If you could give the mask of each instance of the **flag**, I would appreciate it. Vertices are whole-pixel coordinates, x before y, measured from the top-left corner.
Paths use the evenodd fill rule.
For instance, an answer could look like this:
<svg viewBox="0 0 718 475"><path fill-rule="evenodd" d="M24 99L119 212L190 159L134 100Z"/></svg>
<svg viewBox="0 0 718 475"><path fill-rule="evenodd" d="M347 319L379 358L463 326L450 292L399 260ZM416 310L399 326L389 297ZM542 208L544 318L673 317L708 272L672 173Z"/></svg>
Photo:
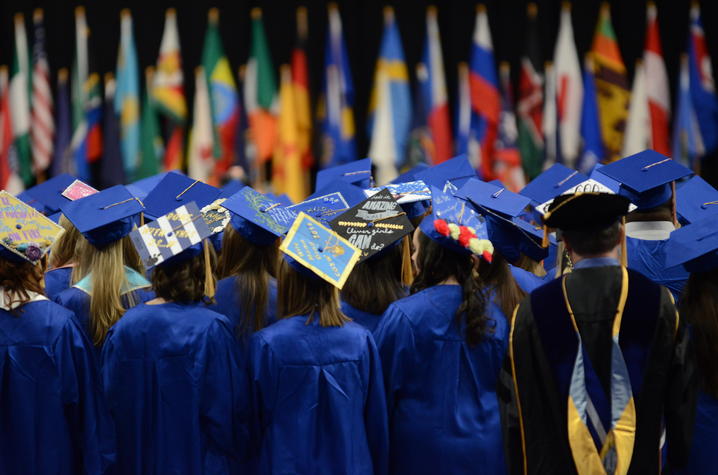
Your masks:
<svg viewBox="0 0 718 475"><path fill-rule="evenodd" d="M670 155L669 133L670 105L669 84L661 46L655 2L649 1L647 5L647 27L643 59L646 82L646 90L650 123L650 138L651 148L664 155Z"/></svg>
<svg viewBox="0 0 718 475"><path fill-rule="evenodd" d="M354 91L347 50L343 37L340 13L335 3L329 3L328 8L328 18L329 24L325 46L325 59L323 97L318 111L321 124L322 146L322 167L329 167L355 160L357 156L355 140L354 103Z"/></svg>
<svg viewBox="0 0 718 475"><path fill-rule="evenodd" d="M18 173L27 188L33 181L30 134L30 98L31 82L28 50L24 19L23 14L16 14L14 19L15 37L15 48L10 79L10 98L11 120L13 131L13 144L14 152L18 162Z"/></svg>
<svg viewBox="0 0 718 475"><path fill-rule="evenodd" d="M219 179L234 161L234 145L236 129L236 122L239 116L238 105L238 93L229 62L224 52L219 31L219 12L215 7L209 10L209 19L202 57L202 66L205 73L210 100L210 109L212 113L213 155L218 160L211 178L212 184L219 184Z"/></svg>
<svg viewBox="0 0 718 475"><path fill-rule="evenodd" d="M192 131L189 138L188 157L188 173L190 177L197 180L208 181L214 170L214 137L212 123L212 116L210 104L210 99L206 75L202 67L197 67L195 75L195 90Z"/></svg>
<svg viewBox="0 0 718 475"><path fill-rule="evenodd" d="M474 163L482 179L487 180L493 179L493 154L496 137L501 106L498 80L494 57L490 30L485 6L481 3L478 7L471 52L469 83L472 113L471 128L480 144L480 158Z"/></svg>
<svg viewBox="0 0 718 475"><path fill-rule="evenodd" d="M120 46L117 63L115 102L115 113L119 115L121 136L121 150L125 172L130 180L134 180L136 170L140 162L140 98L139 69L134 39L132 18L129 9L124 9L121 13L121 31Z"/></svg>
<svg viewBox="0 0 718 475"><path fill-rule="evenodd" d="M582 152L576 164L576 168L579 172L587 174L591 172L596 164L603 160L605 153L601 133L601 126L598 105L598 101L594 77L594 69L590 56L586 57L583 76L583 103L580 124L580 128L582 143Z"/></svg>
<svg viewBox="0 0 718 475"><path fill-rule="evenodd" d="M302 166L308 182L310 168L315 164L312 149L312 118L309 87L309 68L307 62L306 44L308 31L307 12L306 7L298 7L297 12L297 42L293 50L291 60L291 75L296 112L298 132L298 145L302 159Z"/></svg>
<svg viewBox="0 0 718 475"><path fill-rule="evenodd" d="M250 165L255 161L255 155L253 145L249 137L248 118L246 108L243 103L243 95L238 95L239 109L239 116L237 122L235 146L235 163L241 170L235 169L238 175L234 178L254 183L256 182L256 169ZM244 90L244 79L246 75L246 65L240 65L238 72L238 90Z"/></svg>
<svg viewBox="0 0 718 475"><path fill-rule="evenodd" d="M516 119L514 112L513 95L510 78L510 68L509 63L503 61L500 65L500 78L502 90L502 106L495 149L495 162L493 171L496 177L512 191L517 192L524 188L526 182L522 165L522 159L517 145L518 133Z"/></svg>
<svg viewBox="0 0 718 475"><path fill-rule="evenodd" d="M426 70L426 80L420 81L418 87L424 90L421 94L423 98L425 121L428 126L428 154L431 158L431 164L438 164L452 157L451 128L449 115L448 96L445 78L440 36L437 16L437 8L430 5L427 9L427 29L421 62Z"/></svg>
<svg viewBox="0 0 718 475"><path fill-rule="evenodd" d="M558 152L567 166L572 166L578 156L580 147L580 129L583 92L582 75L578 57L576 50L571 19L571 10L570 3L564 2L562 7L558 37L555 45L553 62L555 73L555 83L556 93L555 98L558 117L558 134L560 143ZM549 101L549 94L544 97Z"/></svg>
<svg viewBox="0 0 718 475"><path fill-rule="evenodd" d="M146 86L142 108L142 112L141 121L142 125L141 132L141 161L134 177L136 179L140 179L155 175L160 172L160 162L161 158L164 154L164 149L160 132L155 104L151 92L155 73L152 67L146 68Z"/></svg>
<svg viewBox="0 0 718 475"><path fill-rule="evenodd" d="M638 60L635 68L633 84L630 99L630 104L626 126L624 141L621 154L622 157L635 154L651 147L651 125L649 111L647 92L647 77L644 65L642 61Z"/></svg>
<svg viewBox="0 0 718 475"><path fill-rule="evenodd" d="M431 163L435 154L435 148L428 125L428 111L431 100L429 96L431 93L427 68L423 62L416 64L416 74L417 87L415 87L412 108L412 122L410 130L407 159L401 170L408 170L420 163Z"/></svg>
<svg viewBox="0 0 718 475"><path fill-rule="evenodd" d="M469 67L467 63L463 62L458 64L458 89L456 111L456 125L455 148L457 154L465 154L470 160L473 166L476 167L480 156L479 144L475 132L471 129L472 112L472 108L469 78Z"/></svg>
<svg viewBox="0 0 718 475"><path fill-rule="evenodd" d="M374 82L369 109L369 127L371 139L369 155L377 169L377 183L386 183L397 176L397 168L404 164L411 123L411 95L408 72L404 57L399 30L395 20L394 11L391 7L384 7L384 31L375 71Z"/></svg>
<svg viewBox="0 0 718 475"><path fill-rule="evenodd" d="M102 97L100 77L98 73L91 73L88 77L85 89L87 98L85 114L85 120L87 133L79 149L79 154L84 157L85 163L95 163L102 157L103 145L103 137L101 125L102 121Z"/></svg>
<svg viewBox="0 0 718 475"><path fill-rule="evenodd" d="M597 92L603 142L606 154L605 161L610 162L619 159L624 139L630 94L628 87L628 81L624 64L620 53L611 21L609 3L602 3L595 33L591 52L593 64L595 71L594 75Z"/></svg>
<svg viewBox="0 0 718 475"><path fill-rule="evenodd" d="M294 97L294 90L290 66L284 64L281 69L281 81L279 105L278 143L274 157L273 166L273 187L276 194L286 193L295 203L301 202L307 195L307 182L305 178L306 173L303 168L301 151L299 145L299 125L297 111L297 103Z"/></svg>
<svg viewBox="0 0 718 475"><path fill-rule="evenodd" d="M699 172L700 167L700 159L705 153L705 149L698 119L691 94L690 84L689 59L687 54L682 54L681 61L676 115L674 119L672 158L685 166Z"/></svg>
<svg viewBox="0 0 718 475"><path fill-rule="evenodd" d="M52 157L54 129L52 92L50 87L49 68L45 52L45 32L43 24L43 13L41 9L36 9L33 14L34 32L33 59L32 88L31 138L32 146L33 165L35 172L43 172L50 166Z"/></svg>
<svg viewBox="0 0 718 475"><path fill-rule="evenodd" d="M5 190L13 194L18 194L24 189L24 185L17 172L17 163L12 155L13 130L11 116L10 91L7 66L0 66L0 187Z"/></svg>
<svg viewBox="0 0 718 475"><path fill-rule="evenodd" d="M537 19L537 7L535 3L529 3L527 11L527 23L525 49L521 59L521 66L519 80L519 92L517 112L518 118L518 144L525 173L528 179L532 179L541 173L544 150L542 117L543 111L543 81L541 51Z"/></svg>
<svg viewBox="0 0 718 475"><path fill-rule="evenodd" d="M105 93L103 121L103 137L102 158L100 163L99 182L100 188L105 188L116 185L125 183L125 176L122 155L120 148L120 128L117 115L114 112L114 107L116 87L116 82L112 73L107 73L104 77L104 89Z"/></svg>
<svg viewBox="0 0 718 475"><path fill-rule="evenodd" d="M543 170L547 169L556 163L563 163L563 158L561 154L561 149L558 116L558 107L556 71L552 62L547 62L545 66L545 88L546 98L542 113L542 121L544 136L544 147Z"/></svg>
<svg viewBox="0 0 718 475"><path fill-rule="evenodd" d="M184 92L179 37L175 9L171 8L166 11L164 28L156 70L151 88L151 99L157 111L165 120L169 129L163 161L163 168L168 171L182 168L183 155L184 128L188 117L186 101Z"/></svg>
<svg viewBox="0 0 718 475"><path fill-rule="evenodd" d="M89 69L89 57L88 44L89 30L87 26L84 7L76 7L75 12L75 57L72 70L71 90L72 104L72 138L70 147L73 159L72 170L74 175L86 182L92 181L84 145L87 135L86 109L87 103L87 92Z"/></svg>
<svg viewBox="0 0 718 475"><path fill-rule="evenodd" d="M68 69L62 68L58 71L57 78L56 107L55 112L56 133L54 138L53 155L50 176L53 177L65 173L72 173L74 168L72 161L72 151L70 146L72 138L72 120L70 100L70 92L68 82Z"/></svg>
<svg viewBox="0 0 718 475"><path fill-rule="evenodd" d="M691 22L688 47L690 91L706 154L714 152L718 147L718 96L716 96L715 84L712 71L711 63L701 21L699 4L695 1L691 7Z"/></svg>

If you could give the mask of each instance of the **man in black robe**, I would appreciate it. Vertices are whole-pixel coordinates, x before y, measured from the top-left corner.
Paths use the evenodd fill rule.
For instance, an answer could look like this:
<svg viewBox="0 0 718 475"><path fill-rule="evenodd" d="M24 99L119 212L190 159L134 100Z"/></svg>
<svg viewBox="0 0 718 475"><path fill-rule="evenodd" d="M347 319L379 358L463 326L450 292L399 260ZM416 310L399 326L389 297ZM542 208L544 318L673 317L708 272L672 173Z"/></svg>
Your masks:
<svg viewBox="0 0 718 475"><path fill-rule="evenodd" d="M510 473L552 474L589 473L642 474L659 473L663 464L662 439L664 434L668 466L679 469L685 464L689 448L696 393L694 361L684 324L680 319L669 291L619 264L619 249L625 238L621 219L628 211L629 201L621 196L603 193L583 193L558 196L544 217L545 226L558 229L573 262L572 272L537 289L518 306L512 318L508 354L499 389L507 459Z"/></svg>

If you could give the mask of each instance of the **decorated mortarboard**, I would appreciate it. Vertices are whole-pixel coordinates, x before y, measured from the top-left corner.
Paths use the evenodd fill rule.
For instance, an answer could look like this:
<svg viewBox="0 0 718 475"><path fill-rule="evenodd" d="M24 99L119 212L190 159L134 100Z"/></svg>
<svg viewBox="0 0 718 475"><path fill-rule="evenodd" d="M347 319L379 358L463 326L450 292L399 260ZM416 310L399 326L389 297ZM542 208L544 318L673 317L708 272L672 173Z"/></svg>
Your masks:
<svg viewBox="0 0 718 475"><path fill-rule="evenodd" d="M641 210L654 208L668 201L672 195L671 183L692 174L692 171L672 159L652 150L645 151L629 156L600 168L601 173L617 181L621 184L620 194L624 195Z"/></svg>
<svg viewBox="0 0 718 475"><path fill-rule="evenodd" d="M184 175L173 173L168 173L155 187L146 197L144 201L146 215L153 219L166 214L184 204L195 202L198 207L201 208L213 202L220 194L220 190L217 188L197 180L195 180Z"/></svg>
<svg viewBox="0 0 718 475"><path fill-rule="evenodd" d="M330 223L330 227L349 242L362 250L360 262L383 250L413 231L413 226L400 206L387 189L383 189L336 218Z"/></svg>
<svg viewBox="0 0 718 475"><path fill-rule="evenodd" d="M443 190L445 189L447 182L458 190L468 179L477 177L474 169L471 165L468 158L464 153L458 156L428 168L415 174L415 180L421 180L429 186L433 186Z"/></svg>
<svg viewBox="0 0 718 475"><path fill-rule="evenodd" d="M467 202L437 188L432 186L432 213L424 218L420 225L421 230L430 238L443 246L460 253L480 256L491 263L493 252L493 244L489 241L485 221L473 209Z"/></svg>
<svg viewBox="0 0 718 475"><path fill-rule="evenodd" d="M373 182L371 164L371 159L367 158L350 162L346 164L320 170L317 174L316 179L316 184L315 189L320 190L330 183L336 180L341 180L353 184L362 188L369 188L373 186Z"/></svg>
<svg viewBox="0 0 718 475"><path fill-rule="evenodd" d="M273 199L281 204L282 206L287 207L294 205L294 204L291 199L287 194L276 195L276 194L269 193L268 195Z"/></svg>
<svg viewBox="0 0 718 475"><path fill-rule="evenodd" d="M401 174L390 182L391 184L395 184L416 181L416 174L430 167L425 163L419 163L409 170Z"/></svg>
<svg viewBox="0 0 718 475"><path fill-rule="evenodd" d="M221 187L220 192L217 198L228 198L236 193L246 186L241 180L233 179L228 182Z"/></svg>
<svg viewBox="0 0 718 475"><path fill-rule="evenodd" d="M715 217L707 217L682 227L672 232L667 242L665 250L665 267L670 268L683 265L688 272L706 272L718 268L718 229L715 223Z"/></svg>
<svg viewBox="0 0 718 475"><path fill-rule="evenodd" d="M296 213L303 212L320 221L325 225L339 215L366 198L363 189L341 180L337 180L329 183L302 202L288 207L288 209Z"/></svg>
<svg viewBox="0 0 718 475"><path fill-rule="evenodd" d="M64 229L43 215L37 210L5 191L0 191L0 258L16 262L28 261L35 264L46 254L50 247L63 233Z"/></svg>
<svg viewBox="0 0 718 475"><path fill-rule="evenodd" d="M506 217L516 217L530 204L531 199L525 196L512 192L503 186L485 182L474 178L466 182L455 194L458 198L468 199L478 207L500 215Z"/></svg>
<svg viewBox="0 0 718 475"><path fill-rule="evenodd" d="M205 206L200 210L205 222L213 234L222 232L231 219L231 214L223 205L227 198L218 198L213 202Z"/></svg>
<svg viewBox="0 0 718 475"><path fill-rule="evenodd" d="M61 209L63 213L86 239L96 247L101 248L126 236L138 222L139 214L144 211L143 203L137 198L131 195L123 185L117 185L97 193L75 201L64 204Z"/></svg>
<svg viewBox="0 0 718 475"><path fill-rule="evenodd" d="M324 226L318 221L304 213L300 213L279 248L288 256L288 261L294 268L298 265L307 270L338 288L342 288L352 270L361 257L361 250L350 243L334 231Z"/></svg>
<svg viewBox="0 0 718 475"><path fill-rule="evenodd" d="M172 171L164 172L139 180L125 186L131 194L143 201L152 190L169 174L183 175L180 171L174 170Z"/></svg>
<svg viewBox="0 0 718 475"><path fill-rule="evenodd" d="M587 180L587 176L577 171L557 163L550 167L535 178L518 193L531 199L531 203L540 214L544 214L554 198L575 186Z"/></svg>
<svg viewBox="0 0 718 475"><path fill-rule="evenodd" d="M63 194L67 188L77 180L73 176L66 174L61 174L35 186L26 190L18 197L26 203L47 215L55 213L60 209L63 204L73 200Z"/></svg>
<svg viewBox="0 0 718 475"><path fill-rule="evenodd" d="M296 213L286 208L268 196L258 192L252 188L247 186L226 200L221 205L232 213L231 223L234 229L246 239L255 244L262 246L272 244L279 237L286 233L296 217Z"/></svg>
<svg viewBox="0 0 718 475"><path fill-rule="evenodd" d="M148 269L166 262L176 257L189 258L199 254L202 250L201 243L203 239L209 237L212 233L195 202L190 202L131 232L130 236L144 264Z"/></svg>
<svg viewBox="0 0 718 475"><path fill-rule="evenodd" d="M387 189L397 201L409 219L420 217L425 214L431 199L431 195L429 187L422 180L415 180L415 181L391 183L381 187L377 187L365 190L363 191L367 196L371 196L383 189Z"/></svg>
<svg viewBox="0 0 718 475"><path fill-rule="evenodd" d="M628 213L630 202L626 197L614 193L594 192L580 192L572 194L561 195L554 199L543 218L544 224L549 227L564 230L582 230L587 231L604 229L618 221L622 217Z"/></svg>
<svg viewBox="0 0 718 475"><path fill-rule="evenodd" d="M700 220L706 216L717 216L718 210L718 191L702 178L696 175L678 186L676 192L676 206L677 214L682 223L691 223Z"/></svg>

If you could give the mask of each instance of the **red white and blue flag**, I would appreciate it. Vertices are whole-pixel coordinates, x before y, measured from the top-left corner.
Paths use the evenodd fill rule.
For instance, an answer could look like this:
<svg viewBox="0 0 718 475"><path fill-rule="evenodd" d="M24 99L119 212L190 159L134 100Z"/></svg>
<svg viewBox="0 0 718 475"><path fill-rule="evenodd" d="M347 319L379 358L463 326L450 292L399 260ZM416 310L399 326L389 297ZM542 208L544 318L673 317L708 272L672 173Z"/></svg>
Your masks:
<svg viewBox="0 0 718 475"><path fill-rule="evenodd" d="M690 90L697 121L699 125L706 154L710 153L718 149L718 97L716 93L710 58L708 52L700 15L699 5L695 2L691 8L691 21L688 45Z"/></svg>

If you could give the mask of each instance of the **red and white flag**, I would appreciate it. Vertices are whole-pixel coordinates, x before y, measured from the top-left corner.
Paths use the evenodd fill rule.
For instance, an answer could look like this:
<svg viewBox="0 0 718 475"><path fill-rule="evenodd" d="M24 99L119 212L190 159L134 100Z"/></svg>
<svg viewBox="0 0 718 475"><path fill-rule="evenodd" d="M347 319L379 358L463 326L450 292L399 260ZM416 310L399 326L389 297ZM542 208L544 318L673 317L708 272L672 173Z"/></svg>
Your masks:
<svg viewBox="0 0 718 475"><path fill-rule="evenodd" d="M49 74L49 68L45 51L45 32L43 24L43 13L41 9L36 9L33 14L34 32L33 61L31 111L31 144L33 160L33 168L36 173L44 171L49 167L52 158L54 133L53 102Z"/></svg>
<svg viewBox="0 0 718 475"><path fill-rule="evenodd" d="M656 6L653 2L648 2L647 11L647 26L643 60L645 69L646 89L651 129L651 148L662 154L670 156L671 152L669 140L670 105L669 87L666 69L663 58L658 26Z"/></svg>

